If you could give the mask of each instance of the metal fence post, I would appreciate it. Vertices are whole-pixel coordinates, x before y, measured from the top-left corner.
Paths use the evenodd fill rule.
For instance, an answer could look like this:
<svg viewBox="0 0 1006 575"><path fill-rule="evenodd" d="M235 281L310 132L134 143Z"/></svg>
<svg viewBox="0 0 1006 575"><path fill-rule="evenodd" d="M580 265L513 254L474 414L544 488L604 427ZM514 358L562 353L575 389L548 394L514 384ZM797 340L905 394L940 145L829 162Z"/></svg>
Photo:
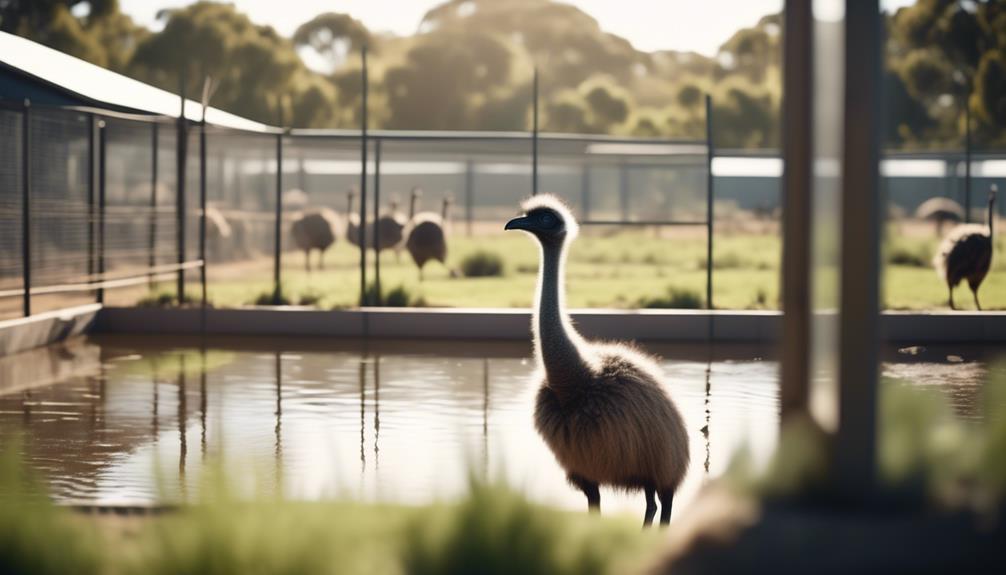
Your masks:
<svg viewBox="0 0 1006 575"><path fill-rule="evenodd" d="M104 287L106 266L105 256L106 252L106 155L107 130L105 121L99 121L97 126L99 138L98 161L98 249L97 268L99 283L97 294L97 302L103 304L105 297L105 291Z"/></svg>
<svg viewBox="0 0 1006 575"><path fill-rule="evenodd" d="M885 205L878 191L881 62L882 48L879 0L846 0L845 45L844 129L841 208L840 291L838 379L838 430L834 447L833 478L836 491L846 499L861 500L874 490L876 481L878 354L881 339L879 334L880 232L881 206Z"/></svg>
<svg viewBox="0 0 1006 575"><path fill-rule="evenodd" d="M707 94L705 100L707 143L707 156L706 160L707 174L707 211L706 218L707 222L706 271L706 309L714 309L713 292L713 270L714 266L713 249L714 219L714 179L712 167L715 151L713 139L712 108L711 96Z"/></svg>
<svg viewBox="0 0 1006 575"><path fill-rule="evenodd" d="M363 45L361 52L362 68L361 72L362 90L361 144L360 205L360 219L358 232L360 255L360 306L367 306L366 263L366 240L365 236L366 218L366 200L368 148L368 92L367 47Z"/></svg>
<svg viewBox="0 0 1006 575"><path fill-rule="evenodd" d="M181 84L181 108L177 126L176 188L177 246L177 263L179 267L177 271L177 300L180 306L186 301L185 292L185 274L184 265L186 261L186 194L185 190L186 186L187 165L187 120L185 112L186 96L185 98L186 85L183 77Z"/></svg>
<svg viewBox="0 0 1006 575"><path fill-rule="evenodd" d="M533 78L533 103L532 110L533 114L532 137L532 195L537 195L538 191L538 179L539 167L538 163L539 133L539 80L537 67L535 67Z"/></svg>
<svg viewBox="0 0 1006 575"><path fill-rule="evenodd" d="M465 164L465 181L464 185L465 201L466 236L471 237L473 232L474 198L474 171L473 162L469 157Z"/></svg>
<svg viewBox="0 0 1006 575"><path fill-rule="evenodd" d="M589 221L591 208L590 204L591 186L591 172L589 163L585 162L582 168L581 179L581 220L585 221Z"/></svg>
<svg viewBox="0 0 1006 575"><path fill-rule="evenodd" d="M156 264L156 239L158 219L158 166L159 144L159 126L156 122L152 124L151 141L151 188L148 247L148 266L151 270L149 274L148 286L152 289L154 284L154 275L152 271Z"/></svg>
<svg viewBox="0 0 1006 575"><path fill-rule="evenodd" d="M96 221L95 208L97 197L97 143L98 137L97 124L94 113L88 114L87 165L87 271L88 281L93 281L96 268L96 252L95 233Z"/></svg>
<svg viewBox="0 0 1006 575"><path fill-rule="evenodd" d="M623 222L627 222L630 218L629 185L629 175L627 165L623 162L619 164L619 195L620 217Z"/></svg>
<svg viewBox="0 0 1006 575"><path fill-rule="evenodd" d="M278 305L282 298L281 268L282 250L282 216L283 212L282 189L282 179L283 167L282 163L283 153L283 132L276 135L276 174L274 240L274 290L273 303Z"/></svg>
<svg viewBox="0 0 1006 575"><path fill-rule="evenodd" d="M200 270L201 296L201 305L204 309L207 304L207 260L206 247L207 225L207 152L206 125L205 112L200 122L200 130L199 134L200 142L199 153L200 157L199 178L200 208L199 233L199 257L201 261Z"/></svg>
<svg viewBox="0 0 1006 575"><path fill-rule="evenodd" d="M32 273L31 257L32 253L31 246L31 195L32 190L31 173L31 100L25 99L23 103L22 116L22 229L22 266L24 294L23 299L23 315L27 317L32 314L31 299Z"/></svg>
<svg viewBox="0 0 1006 575"><path fill-rule="evenodd" d="M972 220L971 209L971 195L972 187L971 168L972 146L972 139L970 109L968 95L966 92L965 97L965 161L965 199L964 204L965 218L965 222L969 224Z"/></svg>
<svg viewBox="0 0 1006 575"><path fill-rule="evenodd" d="M382 298L380 268L379 224L380 194L381 185L380 178L381 156L382 142L379 138L375 140L375 152L374 159L375 165L374 180L374 194L373 217L372 236L375 253L375 279L376 305L382 305Z"/></svg>
<svg viewBox="0 0 1006 575"><path fill-rule="evenodd" d="M786 0L784 12L784 98L787 103L783 110L783 149L784 165L783 188L782 303L782 338L780 370L780 404L782 420L808 413L809 408L812 314L810 283L811 273L811 230L813 214L813 138L814 134L813 95L813 19L811 3L801 0Z"/></svg>

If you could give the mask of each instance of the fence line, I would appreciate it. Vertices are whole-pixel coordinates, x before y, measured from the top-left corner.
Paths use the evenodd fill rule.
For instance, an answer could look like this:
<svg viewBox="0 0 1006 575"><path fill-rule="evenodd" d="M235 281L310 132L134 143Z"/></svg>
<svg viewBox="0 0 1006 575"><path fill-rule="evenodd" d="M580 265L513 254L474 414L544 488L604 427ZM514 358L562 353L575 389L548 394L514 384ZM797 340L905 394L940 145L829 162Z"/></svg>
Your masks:
<svg viewBox="0 0 1006 575"><path fill-rule="evenodd" d="M467 234L471 235L480 178L515 175L530 162L533 188L538 186L538 155L543 154L556 165L579 166L583 226L703 226L711 233L710 210L705 219L666 217L631 219L630 174L638 170L670 170L682 166L698 168L697 158L711 153L710 143L690 140L623 138L605 135L531 134L536 153L527 154L528 133L369 131L276 129L244 131L178 118L139 115L92 107L35 105L0 100L0 110L20 115L21 237L21 289L0 289L0 298L23 297L23 316L33 314L32 296L93 291L96 301L105 302L107 290L144 284L151 287L173 274L177 302L186 303L187 272L198 269L203 306L207 301L209 263L217 256L209 252L210 235L208 216L210 189L233 204L221 214L246 214L236 224L259 226L268 220L272 225L273 290L275 302L281 300L283 235L291 219L284 198L285 155L299 154L298 186L308 188L304 162L339 162L352 147L340 147L341 142L357 144L360 156L360 305L380 305L380 258L375 258L373 279L378 300L368 301L366 225L379 221L382 198L383 165L405 161L416 165L448 161L459 164ZM620 218L612 219L592 210L590 179L601 169L619 169ZM53 254L65 254L70 262L74 251L83 255L85 281L71 277L68 269L54 267ZM61 122L72 128L83 122L83 138L70 140L67 132L43 132L41 122ZM80 222L70 197L72 180L84 168ZM270 216L251 206L265 197L253 187L267 186L275 204ZM262 176L275 169L275 178L271 185L249 171L258 163ZM217 169L211 177L209 166L217 137L222 138L215 160ZM44 177L45 194L36 194L33 173ZM107 272L128 264L135 272L111 277ZM198 150L190 150L189 139L195 123ZM258 139L274 138L272 150L264 151ZM38 276L32 262L44 262L47 274ZM197 242L195 259L189 259L190 241ZM229 137L251 139L227 146ZM373 226L373 244L378 245L377 225ZM713 269L710 241L707 268ZM190 161L198 161L197 170L190 174ZM85 238L74 245L75 232ZM51 163L59 174L47 173ZM365 190L373 182L372 198ZM247 228L232 233L253 234ZM161 129L174 123L174 130Z"/></svg>

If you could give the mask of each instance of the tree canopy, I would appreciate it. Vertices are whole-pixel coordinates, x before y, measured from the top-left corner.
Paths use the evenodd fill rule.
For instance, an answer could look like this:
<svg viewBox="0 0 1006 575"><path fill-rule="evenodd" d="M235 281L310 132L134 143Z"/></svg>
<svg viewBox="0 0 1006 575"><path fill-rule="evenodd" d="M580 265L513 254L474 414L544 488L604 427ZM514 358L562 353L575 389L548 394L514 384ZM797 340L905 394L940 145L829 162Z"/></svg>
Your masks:
<svg viewBox="0 0 1006 575"><path fill-rule="evenodd" d="M230 4L203 2L162 12L163 30L151 33L120 12L117 0L0 0L0 30L16 33L175 92L183 76L193 96L207 74L221 85L212 104L259 121L306 127L354 127L360 122L360 49L367 45L370 58L371 126L398 129L520 130L529 128L532 70L539 69L543 130L699 138L705 135L704 96L712 95L715 139L719 147L775 147L779 146L782 24L780 15L769 15L727 39L714 57L674 51L644 52L601 28L596 20L574 6L549 0L447 0L427 12L414 36L377 35L349 14L322 13L301 25L290 39L279 35L271 26L256 24ZM888 35L884 84L887 98L885 135L890 145L916 147L959 145L965 105L970 107L977 143L990 146L1006 144L1006 0L921 0L885 17Z"/></svg>

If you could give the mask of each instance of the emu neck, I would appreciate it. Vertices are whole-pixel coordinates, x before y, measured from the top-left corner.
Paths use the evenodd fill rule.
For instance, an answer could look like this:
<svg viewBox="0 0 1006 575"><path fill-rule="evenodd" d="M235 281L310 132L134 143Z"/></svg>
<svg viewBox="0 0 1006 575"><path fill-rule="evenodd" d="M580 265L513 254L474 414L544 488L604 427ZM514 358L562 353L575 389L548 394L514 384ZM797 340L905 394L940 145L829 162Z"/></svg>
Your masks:
<svg viewBox="0 0 1006 575"><path fill-rule="evenodd" d="M581 353L580 346L583 340L570 324L564 309L564 288L563 283L565 256L564 246L560 243L542 243L542 266L539 276L537 310L534 319L536 341L535 346L539 359L545 370L550 388L559 389L573 385L589 376L590 370Z"/></svg>
<svg viewBox="0 0 1006 575"><path fill-rule="evenodd" d="M417 195L413 194L410 201L409 218L410 222L415 216L416 207L417 199Z"/></svg>

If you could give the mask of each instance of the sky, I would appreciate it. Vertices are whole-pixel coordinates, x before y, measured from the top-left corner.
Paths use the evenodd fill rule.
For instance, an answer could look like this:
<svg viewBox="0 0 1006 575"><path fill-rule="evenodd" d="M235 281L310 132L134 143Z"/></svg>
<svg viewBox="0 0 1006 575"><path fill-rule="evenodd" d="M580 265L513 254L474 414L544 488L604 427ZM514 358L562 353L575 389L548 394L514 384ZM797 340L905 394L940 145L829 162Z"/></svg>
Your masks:
<svg viewBox="0 0 1006 575"><path fill-rule="evenodd" d="M596 18L604 30L626 38L638 49L646 51L665 50L693 51L710 56L716 55L717 48L738 29L753 25L764 15L779 12L784 0L566 0ZM326 11L345 12L362 21L371 31L389 31L399 35L415 34L424 13L444 0L229 0L258 23L268 23L288 37L301 24ZM161 9L189 4L193 0L120 0L120 7L138 22L152 29L160 29L155 15ZM914 3L914 0L882 0L881 4L888 9ZM816 9L841 4L833 0L814 0Z"/></svg>
<svg viewBox="0 0 1006 575"><path fill-rule="evenodd" d="M715 55L717 48L739 28L752 25L763 15L779 11L784 0L571 0L566 2L577 6L598 20L602 28L630 40L637 49L648 51L668 49L700 52L707 55ZM289 35L300 25L320 13L328 11L345 12L362 21L372 31L392 31L399 35L410 35L416 32L422 16L432 7L441 4L441 0L230 0L242 11L248 14L256 23L268 23L285 35ZM147 27L157 29L156 14L160 8L188 5L192 0L119 0L122 10Z"/></svg>

